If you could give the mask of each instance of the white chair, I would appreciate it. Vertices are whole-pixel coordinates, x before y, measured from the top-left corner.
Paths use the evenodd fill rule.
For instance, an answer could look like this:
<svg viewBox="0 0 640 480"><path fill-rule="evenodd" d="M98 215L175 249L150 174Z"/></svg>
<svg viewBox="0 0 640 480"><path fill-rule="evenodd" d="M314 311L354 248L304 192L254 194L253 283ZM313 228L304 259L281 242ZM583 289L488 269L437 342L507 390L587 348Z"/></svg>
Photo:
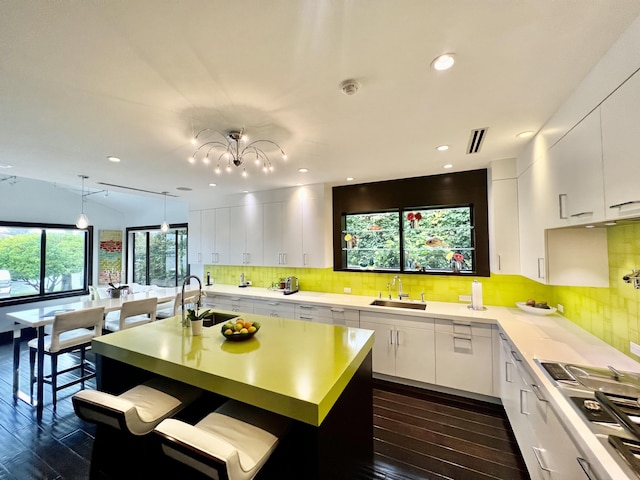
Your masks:
<svg viewBox="0 0 640 480"><path fill-rule="evenodd" d="M143 299L127 301L123 302L118 317L111 319L107 317L105 321L105 331L113 332L152 322L156 320L157 296Z"/></svg>
<svg viewBox="0 0 640 480"><path fill-rule="evenodd" d="M182 296L182 292L179 291L170 307L163 308L163 304L158 305L158 309L156 313L156 318L159 319L169 318L174 316L181 315ZM184 303L185 305L194 303L198 301L197 298L199 294L199 290L189 290L185 292L185 298Z"/></svg>
<svg viewBox="0 0 640 480"><path fill-rule="evenodd" d="M83 390L85 386L85 381L95 377L95 367L86 360L86 350L90 348L92 338L102 335L102 327L104 315L104 306L61 313L55 315L50 335L44 337L44 354L50 357L51 363L51 374L44 376L44 382L51 385L53 397L53 406L56 410L58 391L80 383ZM28 341L30 360L30 388L31 398L33 398L33 386L36 381L35 372L35 363L38 346L38 338ZM58 371L58 357L63 354L75 352L80 351L80 360L68 367ZM75 370L80 370L80 375L76 378L58 386L58 376ZM38 365L39 370L45 365Z"/></svg>
<svg viewBox="0 0 640 480"><path fill-rule="evenodd" d="M214 479L243 480L253 479L267 461L290 426L290 419L234 400L229 400L216 410L205 417L194 426L177 419L169 418L162 421L155 429L155 433L159 435L163 452L168 456Z"/></svg>
<svg viewBox="0 0 640 480"><path fill-rule="evenodd" d="M72 398L73 406L77 416L86 421L92 423L103 424L136 436L147 435L164 419L175 414L200 397L202 393L200 389L163 377L157 377L132 388L119 395L115 395L95 390L84 390L75 394Z"/></svg>

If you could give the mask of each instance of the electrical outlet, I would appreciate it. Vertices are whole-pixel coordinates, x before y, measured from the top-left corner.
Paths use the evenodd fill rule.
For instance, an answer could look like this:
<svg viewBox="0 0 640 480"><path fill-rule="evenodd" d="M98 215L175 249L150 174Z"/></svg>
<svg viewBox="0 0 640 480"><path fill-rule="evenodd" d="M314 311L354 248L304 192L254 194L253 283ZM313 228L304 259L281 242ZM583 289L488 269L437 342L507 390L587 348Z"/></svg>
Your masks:
<svg viewBox="0 0 640 480"><path fill-rule="evenodd" d="M471 296L469 295L459 295L459 301L462 302L471 302Z"/></svg>
<svg viewBox="0 0 640 480"><path fill-rule="evenodd" d="M558 312L563 313L564 313L564 309L563 305L558 303L557 306L557 308Z"/></svg>
<svg viewBox="0 0 640 480"><path fill-rule="evenodd" d="M632 341L630 343L630 352L637 356L640 356L640 345L637 344Z"/></svg>
<svg viewBox="0 0 640 480"><path fill-rule="evenodd" d="M344 290L343 288L344 293L351 293L351 288L349 287L344 287Z"/></svg>

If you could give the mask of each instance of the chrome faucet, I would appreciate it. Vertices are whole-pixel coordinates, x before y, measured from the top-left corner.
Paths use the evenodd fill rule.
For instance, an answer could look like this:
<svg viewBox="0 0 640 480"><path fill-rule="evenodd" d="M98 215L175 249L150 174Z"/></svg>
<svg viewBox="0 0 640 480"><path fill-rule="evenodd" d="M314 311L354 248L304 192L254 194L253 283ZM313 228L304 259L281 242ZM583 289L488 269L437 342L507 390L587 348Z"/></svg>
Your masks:
<svg viewBox="0 0 640 480"><path fill-rule="evenodd" d="M197 280L199 285L199 292L197 297L195 301L195 305L196 315L198 309L201 305L202 293L202 283L198 276L194 275L189 275L191 276L186 277L182 285L181 299L182 321L182 327L189 327L189 322L186 317L184 299L185 286L189 284L191 279L193 278Z"/></svg>
<svg viewBox="0 0 640 480"><path fill-rule="evenodd" d="M400 278L398 275L394 276L391 285L392 287L396 285L396 279L398 283L398 296L399 300L403 300L401 299L404 298L409 297L409 294L403 294L402 291L402 283Z"/></svg>

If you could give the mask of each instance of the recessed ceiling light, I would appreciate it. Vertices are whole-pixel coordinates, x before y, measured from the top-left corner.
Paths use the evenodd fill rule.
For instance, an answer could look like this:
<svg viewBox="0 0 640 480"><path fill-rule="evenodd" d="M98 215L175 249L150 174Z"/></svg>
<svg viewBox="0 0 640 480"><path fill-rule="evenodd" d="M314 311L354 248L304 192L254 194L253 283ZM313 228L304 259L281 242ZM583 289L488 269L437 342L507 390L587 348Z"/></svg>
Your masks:
<svg viewBox="0 0 640 480"><path fill-rule="evenodd" d="M12 168L12 165L3 163L0 163L0 168L3 169L7 169Z"/></svg>
<svg viewBox="0 0 640 480"><path fill-rule="evenodd" d="M302 186L305 184L301 183L297 183L296 186Z"/></svg>
<svg viewBox="0 0 640 480"><path fill-rule="evenodd" d="M452 67L455 63L454 54L450 53L441 55L434 59L431 65L436 70L441 71L446 70Z"/></svg>
<svg viewBox="0 0 640 480"><path fill-rule="evenodd" d="M443 166L444 169L449 169L453 168L453 164L446 164L444 165Z"/></svg>
<svg viewBox="0 0 640 480"><path fill-rule="evenodd" d="M440 145L436 147L436 150L441 151L445 151L449 149L449 146L447 145Z"/></svg>
<svg viewBox="0 0 640 480"><path fill-rule="evenodd" d="M243 190L242 193L249 193L249 190Z"/></svg>
<svg viewBox="0 0 640 480"><path fill-rule="evenodd" d="M215 187L218 185L215 183L210 183L209 186L211 187Z"/></svg>
<svg viewBox="0 0 640 480"><path fill-rule="evenodd" d="M518 138L527 138L531 137L536 133L532 131L524 131L519 133L515 136Z"/></svg>
<svg viewBox="0 0 640 480"><path fill-rule="evenodd" d="M114 163L118 163L122 160L118 157L112 156L106 156L107 160Z"/></svg>
<svg viewBox="0 0 640 480"><path fill-rule="evenodd" d="M348 177L347 176L346 181L352 181L355 179L352 177Z"/></svg>
<svg viewBox="0 0 640 480"><path fill-rule="evenodd" d="M613 226L617 225L617 222L615 221L608 221L610 222L605 222L604 225L607 226Z"/></svg>
<svg viewBox="0 0 640 480"><path fill-rule="evenodd" d="M307 173L308 171L308 169L306 168L300 168L299 167L298 172L303 173Z"/></svg>

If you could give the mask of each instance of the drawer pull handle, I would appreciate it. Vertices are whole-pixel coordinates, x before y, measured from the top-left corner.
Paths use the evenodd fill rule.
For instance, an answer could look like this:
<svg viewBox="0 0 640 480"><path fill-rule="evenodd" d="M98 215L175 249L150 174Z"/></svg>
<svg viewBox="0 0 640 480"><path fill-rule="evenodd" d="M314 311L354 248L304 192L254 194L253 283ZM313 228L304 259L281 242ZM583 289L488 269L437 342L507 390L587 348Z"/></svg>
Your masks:
<svg viewBox="0 0 640 480"><path fill-rule="evenodd" d="M550 469L545 463L543 460L543 452L546 450L536 447L532 447L533 452L536 459L541 469L546 471L550 471Z"/></svg>
<svg viewBox="0 0 640 480"><path fill-rule="evenodd" d="M640 200L636 200L632 201L629 201L617 204L612 205L608 208L612 209L615 208L619 208L630 205L636 204L640 204Z"/></svg>
<svg viewBox="0 0 640 480"><path fill-rule="evenodd" d="M344 313L345 310L341 308L331 308L331 311L335 313Z"/></svg>
<svg viewBox="0 0 640 480"><path fill-rule="evenodd" d="M521 362L521 359L517 356L516 352L512 350L511 353L512 356L515 361L520 362Z"/></svg>
<svg viewBox="0 0 640 480"><path fill-rule="evenodd" d="M597 480L597 479L591 470L591 468L588 462L584 458L578 457L577 456L577 460L580 466L584 472L588 480Z"/></svg>
<svg viewBox="0 0 640 480"><path fill-rule="evenodd" d="M559 208L559 218L562 219L566 219L568 218L565 213L565 206L567 198L567 194L559 194L558 196Z"/></svg>
<svg viewBox="0 0 640 480"><path fill-rule="evenodd" d="M589 215L593 215L593 211L585 211L587 212L582 212L570 215L572 216L570 217L579 217Z"/></svg>
<svg viewBox="0 0 640 480"><path fill-rule="evenodd" d="M532 389L534 393L538 399L539 400L543 402L548 402L548 401L543 395L541 391L539 386L536 384L531 384Z"/></svg>

